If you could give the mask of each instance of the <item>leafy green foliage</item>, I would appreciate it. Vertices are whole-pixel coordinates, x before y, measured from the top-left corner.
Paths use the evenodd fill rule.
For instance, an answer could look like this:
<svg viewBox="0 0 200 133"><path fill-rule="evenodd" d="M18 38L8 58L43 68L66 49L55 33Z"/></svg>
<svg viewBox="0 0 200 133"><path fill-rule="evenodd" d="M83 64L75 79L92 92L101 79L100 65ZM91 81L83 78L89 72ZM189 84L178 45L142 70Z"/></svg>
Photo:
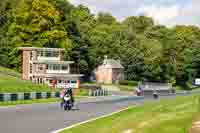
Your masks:
<svg viewBox="0 0 200 133"><path fill-rule="evenodd" d="M124 66L125 78L128 80L134 80L138 81L142 80L168 82L176 83L185 85L187 82L191 83L195 78L200 77L199 65L200 66L199 56L200 28L193 26L185 26L181 25L170 28L160 25L155 25L153 19L145 16L130 16L120 23L112 14L101 12L95 17L90 11L90 9L82 5L75 7L65 0L1 0L0 9L0 65L15 69L20 71L21 61L20 53L16 48L20 46L47 47L58 47L66 49L65 56L65 60L73 60L79 67L81 73L85 75L85 79L88 80L93 71L103 60L105 55L114 59L120 59L123 66Z"/></svg>

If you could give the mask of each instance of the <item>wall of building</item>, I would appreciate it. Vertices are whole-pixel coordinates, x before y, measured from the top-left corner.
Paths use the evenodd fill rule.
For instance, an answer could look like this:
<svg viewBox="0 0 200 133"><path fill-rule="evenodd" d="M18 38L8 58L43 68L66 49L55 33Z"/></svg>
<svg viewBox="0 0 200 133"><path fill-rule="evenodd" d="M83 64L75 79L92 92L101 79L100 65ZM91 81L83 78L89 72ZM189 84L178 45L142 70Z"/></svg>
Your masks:
<svg viewBox="0 0 200 133"><path fill-rule="evenodd" d="M96 75L96 79L98 83L112 84L112 69L108 68L103 67L105 66L100 66L97 70Z"/></svg>
<svg viewBox="0 0 200 133"><path fill-rule="evenodd" d="M112 71L112 80L115 81L123 80L124 75L123 74L123 70L119 68L113 68Z"/></svg>
<svg viewBox="0 0 200 133"><path fill-rule="evenodd" d="M30 51L23 51L22 55L23 53L23 65L22 69L23 67L22 72L23 70L22 79L25 80L29 80L29 69L30 65L29 65Z"/></svg>

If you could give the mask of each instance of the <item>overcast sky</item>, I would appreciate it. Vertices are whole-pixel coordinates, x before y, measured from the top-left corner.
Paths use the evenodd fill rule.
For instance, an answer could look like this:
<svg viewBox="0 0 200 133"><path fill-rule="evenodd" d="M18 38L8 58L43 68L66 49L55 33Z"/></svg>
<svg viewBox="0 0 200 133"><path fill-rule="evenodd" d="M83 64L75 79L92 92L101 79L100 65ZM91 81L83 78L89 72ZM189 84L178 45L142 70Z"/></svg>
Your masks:
<svg viewBox="0 0 200 133"><path fill-rule="evenodd" d="M133 16L143 14L153 17L156 22L162 24L170 26L177 24L196 25L200 26L200 0L70 0L73 4L77 5L82 4L90 8L91 12L95 14L101 11L105 12L109 12L113 14L119 20L123 20L128 16Z"/></svg>

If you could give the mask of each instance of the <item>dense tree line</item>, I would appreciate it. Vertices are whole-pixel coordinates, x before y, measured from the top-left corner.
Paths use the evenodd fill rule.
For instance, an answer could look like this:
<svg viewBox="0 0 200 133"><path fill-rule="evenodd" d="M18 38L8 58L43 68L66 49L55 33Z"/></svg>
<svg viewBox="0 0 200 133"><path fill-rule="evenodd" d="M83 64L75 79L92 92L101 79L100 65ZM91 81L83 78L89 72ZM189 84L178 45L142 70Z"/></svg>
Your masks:
<svg viewBox="0 0 200 133"><path fill-rule="evenodd" d="M66 50L65 58L69 60L74 60L78 64L80 64L80 72L89 77L97 65L101 64L104 57L106 54L109 58L120 59L124 67L125 75L126 79L131 80L143 80L169 82L182 84L191 83L195 78L200 77L200 27L179 25L169 28L165 26L154 24L153 19L145 16L131 16L127 18L122 22L117 21L111 14L102 12L95 16L90 11L88 8L82 5L76 7L65 0L1 0L0 5L0 64L7 67L20 70L21 57L16 47L23 46L52 47L59 47L67 49Z"/></svg>

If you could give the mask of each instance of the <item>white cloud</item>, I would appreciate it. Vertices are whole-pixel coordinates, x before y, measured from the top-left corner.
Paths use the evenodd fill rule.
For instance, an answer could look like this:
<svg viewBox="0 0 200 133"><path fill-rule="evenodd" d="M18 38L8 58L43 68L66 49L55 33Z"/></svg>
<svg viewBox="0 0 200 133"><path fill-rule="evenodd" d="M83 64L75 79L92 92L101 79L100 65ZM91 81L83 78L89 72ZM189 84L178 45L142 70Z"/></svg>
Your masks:
<svg viewBox="0 0 200 133"><path fill-rule="evenodd" d="M198 0L191 0L191 3L185 6L184 8L180 9L179 14L179 15L174 21L179 24L193 25L197 25L200 26L200 7L199 9L200 1Z"/></svg>
<svg viewBox="0 0 200 133"><path fill-rule="evenodd" d="M171 22L169 21L173 20L178 17L179 13L179 11L180 7L177 5L173 5L169 7L154 5L150 5L152 6L146 6L139 8L137 12L140 13L142 13L150 17L154 18L154 19L156 23L165 24L169 25Z"/></svg>
<svg viewBox="0 0 200 133"><path fill-rule="evenodd" d="M70 0L74 5L82 4L90 8L93 13L96 14L101 11L105 12L109 12L111 13L120 20L122 20L127 17L130 16L134 16L143 13L154 18L156 22L161 24L170 25L182 24L191 25L191 24L200 26L200 10L199 6L200 4L200 0L149 0Z"/></svg>

